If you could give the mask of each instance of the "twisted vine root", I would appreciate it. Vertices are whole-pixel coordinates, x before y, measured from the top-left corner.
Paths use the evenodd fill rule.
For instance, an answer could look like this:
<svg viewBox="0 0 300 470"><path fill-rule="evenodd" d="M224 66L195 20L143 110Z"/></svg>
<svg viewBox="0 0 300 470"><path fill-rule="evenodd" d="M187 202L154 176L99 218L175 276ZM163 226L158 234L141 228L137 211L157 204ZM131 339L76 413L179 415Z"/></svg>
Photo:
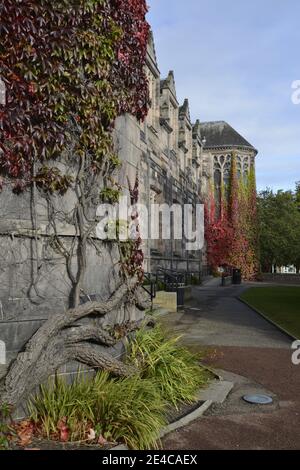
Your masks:
<svg viewBox="0 0 300 470"><path fill-rule="evenodd" d="M5 377L3 391L0 397L1 402L16 406L27 397L32 390L42 383L62 365L74 360L95 368L108 370L117 376L129 376L136 372L134 368L116 359L105 350L117 343L117 339L102 328L99 319L109 313L119 308L130 296L139 310L145 310L148 304L137 285L137 279L132 279L121 285L107 301L101 302L89 302L64 312L53 315L44 323L28 342L24 351L19 354ZM81 325L74 325L78 320L89 317L93 314L94 322ZM133 323L132 330L137 327Z"/></svg>

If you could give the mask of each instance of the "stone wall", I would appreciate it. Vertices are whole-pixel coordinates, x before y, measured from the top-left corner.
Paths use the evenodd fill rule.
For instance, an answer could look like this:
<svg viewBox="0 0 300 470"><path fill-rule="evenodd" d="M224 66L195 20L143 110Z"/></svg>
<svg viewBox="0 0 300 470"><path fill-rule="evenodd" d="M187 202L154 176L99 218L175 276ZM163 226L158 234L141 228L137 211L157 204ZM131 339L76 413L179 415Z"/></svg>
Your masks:
<svg viewBox="0 0 300 470"><path fill-rule="evenodd" d="M65 310L69 307L71 284L66 268L66 261L63 255L53 249L53 231L49 223L45 201L38 192L35 196L35 209L33 218L32 205L32 190L28 190L18 195L12 192L10 186L6 184L0 195L0 340L4 341L6 345L8 362L21 350L32 335L50 315ZM106 300L120 283L119 270L119 252L115 243L93 239L93 243L88 244L87 251L87 269L81 297L82 302L89 300ZM57 226L59 237L68 249L74 237L74 226L61 222ZM66 210L73 206L72 193L68 192L65 197L57 196L57 207ZM71 265L76 273L76 241L74 255ZM126 312L120 312L120 321L126 317Z"/></svg>
<svg viewBox="0 0 300 470"><path fill-rule="evenodd" d="M17 235L7 236L2 235L0 239L0 339L5 341L9 358L13 357L25 344L32 335L50 315L68 308L71 285L66 272L65 260L48 247L48 237L38 237L38 268L36 272L36 265L37 261L35 249L35 243L32 238ZM84 284L84 294L81 300L96 299L106 299L108 294L112 292L117 283L117 273L112 270L118 261L116 249L110 244L100 244L101 254L101 259L92 247L89 247L87 259L88 268Z"/></svg>
<svg viewBox="0 0 300 470"><path fill-rule="evenodd" d="M296 285L300 285L300 274L283 274L275 273L273 274L269 273L266 273L262 274L262 281L265 282L277 284Z"/></svg>

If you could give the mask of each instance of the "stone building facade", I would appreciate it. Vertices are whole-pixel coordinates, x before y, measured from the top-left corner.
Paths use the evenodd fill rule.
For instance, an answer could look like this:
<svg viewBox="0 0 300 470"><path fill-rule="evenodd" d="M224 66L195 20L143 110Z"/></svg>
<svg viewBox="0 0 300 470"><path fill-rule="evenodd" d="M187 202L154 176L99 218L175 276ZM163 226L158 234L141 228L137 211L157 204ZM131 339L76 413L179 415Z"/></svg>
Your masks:
<svg viewBox="0 0 300 470"><path fill-rule="evenodd" d="M256 149L228 124L223 121L207 122L191 121L189 102L186 98L183 103L178 103L174 74L171 70L165 79L161 79L157 61L153 35L150 35L147 60L147 71L149 82L151 105L146 121L141 123L131 116L127 115L119 118L116 126L118 151L123 163L123 167L121 183L125 185L125 174L133 181L138 170L140 178L140 202L150 208L152 203L173 205L171 204L203 204L214 187L216 194L229 179L232 153L237 153L238 170L242 175L255 165ZM207 272L205 249L198 251L186 251L186 240L161 240L150 240L144 243L145 260L145 269L151 273L159 267L195 273Z"/></svg>
<svg viewBox="0 0 300 470"><path fill-rule="evenodd" d="M162 80L159 72L153 39L151 35L147 58L147 71L150 85L151 105L147 119L142 124L128 114L117 120L115 138L118 152L123 162L120 178L121 186L127 187L127 176L133 184L138 170L140 182L140 202L149 207L152 203L181 204L192 204L203 203L214 182L216 188L229 177L231 152L238 152L240 173L246 172L255 162L256 150L225 122L201 123L198 119L194 124L191 120L188 99L179 104L176 94L174 73L170 71L166 78ZM16 196L7 185L0 193L0 339L6 346L8 363L21 350L32 335L50 315L67 309L70 286L63 257L56 254L51 247L51 236L44 202L37 199L36 210L37 221L33 224L32 213L32 194L28 191ZM172 269L197 273L206 269L205 251L186 251L186 240L176 240L170 239L144 241L145 271L155 271L158 266ZM87 255L88 272L84 284L84 291L88 299L106 299L118 284L118 252L113 245L106 245L96 240L94 246L90 246ZM66 243L73 234L68 226L62 225L58 231ZM101 244L101 265L97 256L97 243ZM126 318L127 312L118 312L121 320ZM69 202L61 200L62 208Z"/></svg>

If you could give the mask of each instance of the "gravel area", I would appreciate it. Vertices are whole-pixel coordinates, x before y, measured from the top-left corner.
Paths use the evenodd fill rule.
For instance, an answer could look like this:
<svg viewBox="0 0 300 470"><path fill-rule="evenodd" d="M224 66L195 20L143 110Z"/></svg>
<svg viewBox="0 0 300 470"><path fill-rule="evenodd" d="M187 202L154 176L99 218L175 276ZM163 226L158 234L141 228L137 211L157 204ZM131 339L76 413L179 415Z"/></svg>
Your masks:
<svg viewBox="0 0 300 470"><path fill-rule="evenodd" d="M290 351L277 349L222 347L220 356L214 360L213 365L226 370L245 377L244 381L236 384L232 393L224 405L216 406L201 419L182 429L167 436L163 442L164 449L192 449L196 450L213 449L267 449L289 449L293 450L300 449L300 366L292 366L291 357ZM270 393L274 399L274 405L263 406L250 405L242 401L242 395L250 391L255 392Z"/></svg>

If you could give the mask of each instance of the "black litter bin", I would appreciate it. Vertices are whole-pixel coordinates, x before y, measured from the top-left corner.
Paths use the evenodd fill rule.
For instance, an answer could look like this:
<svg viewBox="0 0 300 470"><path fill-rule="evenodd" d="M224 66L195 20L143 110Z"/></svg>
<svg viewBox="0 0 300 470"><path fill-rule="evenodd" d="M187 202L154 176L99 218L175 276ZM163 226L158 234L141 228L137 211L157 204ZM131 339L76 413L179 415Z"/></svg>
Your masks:
<svg viewBox="0 0 300 470"><path fill-rule="evenodd" d="M221 286L224 287L226 286L226 276L224 272L222 275L221 284Z"/></svg>
<svg viewBox="0 0 300 470"><path fill-rule="evenodd" d="M241 284L242 280L241 270L239 269L233 269L232 278L232 284L237 285Z"/></svg>
<svg viewBox="0 0 300 470"><path fill-rule="evenodd" d="M182 308L184 306L185 292L185 287L183 286L179 286L181 287L177 287L177 304L178 308Z"/></svg>

